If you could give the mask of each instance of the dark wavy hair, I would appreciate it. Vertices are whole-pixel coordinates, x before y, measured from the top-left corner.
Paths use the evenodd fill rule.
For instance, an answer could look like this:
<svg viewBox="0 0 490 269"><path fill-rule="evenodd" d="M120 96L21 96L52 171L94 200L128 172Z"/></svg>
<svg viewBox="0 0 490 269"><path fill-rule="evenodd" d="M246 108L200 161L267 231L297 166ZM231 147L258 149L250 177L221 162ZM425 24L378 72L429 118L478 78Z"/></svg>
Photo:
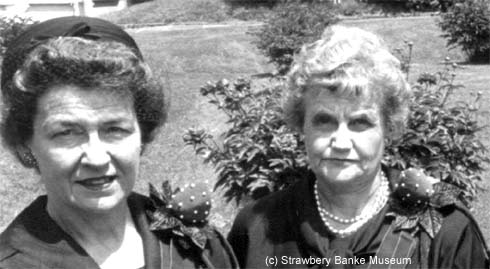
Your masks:
<svg viewBox="0 0 490 269"><path fill-rule="evenodd" d="M121 43L110 41L96 41L75 37L57 37L49 40L45 43L36 47L28 56L20 69L16 71L11 83L6 84L3 90L4 108L1 130L1 134L5 145L14 152L21 162L25 165L18 151L18 146L23 146L33 136L33 124L37 109L38 100L45 92L54 86L63 85L73 85L81 89L106 91L110 91L131 97L139 126L142 134L141 140L143 145L150 143L154 138L157 130L166 121L167 108L161 83L153 77L148 65L129 48Z"/></svg>

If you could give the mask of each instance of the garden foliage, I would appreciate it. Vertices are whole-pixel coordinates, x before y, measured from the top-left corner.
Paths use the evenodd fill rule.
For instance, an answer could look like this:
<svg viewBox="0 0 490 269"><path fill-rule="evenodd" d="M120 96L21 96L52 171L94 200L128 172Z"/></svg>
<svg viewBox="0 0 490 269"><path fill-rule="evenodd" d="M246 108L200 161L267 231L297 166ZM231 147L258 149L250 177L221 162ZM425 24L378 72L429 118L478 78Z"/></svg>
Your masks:
<svg viewBox="0 0 490 269"><path fill-rule="evenodd" d="M486 0L458 0L450 7L447 13L443 14L439 25L445 33L443 36L447 39L447 45L451 47L460 46L468 56L471 62L490 62L490 1Z"/></svg>
<svg viewBox="0 0 490 269"><path fill-rule="evenodd" d="M201 88L201 95L208 99L210 103L227 116L229 128L217 139L204 130L196 128L187 130L183 138L186 144L192 146L197 154L203 157L205 162L215 166L218 178L216 186L224 189L226 199L239 201L246 196L256 199L267 194L284 188L307 173L308 168L302 136L288 127L282 118L282 103L285 93L284 81L278 80L269 87L252 90L250 81L241 79L231 83L225 80L207 84ZM460 187L469 201L477 191L476 181L482 180L479 175L488 159L485 157L486 149L476 135L481 128L478 124L477 118L479 94L475 95L475 100L471 102L449 102L453 93L458 90L462 90L464 86L454 84L456 65L447 60L442 71L435 74L422 74L413 87L414 93L407 128L402 138L387 144L383 161L385 166L403 169L412 167L423 168L430 175ZM412 42L407 43L411 51ZM411 59L409 55L402 59Z"/></svg>
<svg viewBox="0 0 490 269"><path fill-rule="evenodd" d="M406 5L408 9L418 11L439 11L446 12L451 5L454 0L407 0Z"/></svg>
<svg viewBox="0 0 490 269"><path fill-rule="evenodd" d="M480 174L484 169L484 163L489 161L486 155L487 150L476 135L483 127L478 124L477 117L481 92L472 94L474 99L468 102L450 100L452 95L456 91L465 89L463 85L458 85L454 83L457 65L446 58L443 70L434 74L424 73L419 76L416 84L412 86L414 94L410 109L410 114L405 133L400 140L394 141L386 147L383 161L386 166L401 169L406 169L412 167L421 167L430 175L443 181L451 183L461 188L465 197L461 197L470 202L474 197L478 189L477 182L481 180Z"/></svg>
<svg viewBox="0 0 490 269"><path fill-rule="evenodd" d="M224 0L224 2L234 8L241 7L252 7L263 6L272 7L276 5L277 3L281 1L282 0Z"/></svg>
<svg viewBox="0 0 490 269"><path fill-rule="evenodd" d="M215 165L218 176L217 187L225 187L225 197L229 200L235 199L239 201L245 195L257 198L287 186L306 173L307 167L304 145L300 135L288 128L282 117L282 109L281 102L283 95L282 87L272 87L255 91L251 87L250 81L241 79L233 83L223 80L213 83L208 82L201 90L201 95L208 98L209 102L228 116L229 128L222 135L223 140L218 142L208 133L201 129L189 129L184 136L185 143L194 147L196 154L203 156L206 162Z"/></svg>
<svg viewBox="0 0 490 269"><path fill-rule="evenodd" d="M282 3L275 7L275 11L264 25L259 32L255 33L257 37L256 45L269 59L276 67L279 74L286 74L292 62L294 53L298 51L302 45L318 39L326 27L339 21L333 10L329 5L320 2L304 3L299 3L295 1L291 1Z"/></svg>
<svg viewBox="0 0 490 269"><path fill-rule="evenodd" d="M18 16L12 17L0 17L0 59L4 54L6 49L9 43L17 36L27 27L36 22L29 18L25 18Z"/></svg>

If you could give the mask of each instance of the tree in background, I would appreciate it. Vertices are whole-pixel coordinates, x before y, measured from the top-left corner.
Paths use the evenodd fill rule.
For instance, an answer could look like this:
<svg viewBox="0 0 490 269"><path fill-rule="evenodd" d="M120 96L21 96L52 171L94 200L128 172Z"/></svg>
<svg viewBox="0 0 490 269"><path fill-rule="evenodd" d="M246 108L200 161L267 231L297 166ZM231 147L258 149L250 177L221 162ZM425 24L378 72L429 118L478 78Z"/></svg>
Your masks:
<svg viewBox="0 0 490 269"><path fill-rule="evenodd" d="M303 44L311 42L318 39L326 27L339 21L331 6L320 2L304 3L296 1L290 1L282 3L275 7L275 11L270 18L259 31L255 34L257 38L255 44L269 59L276 67L278 73L282 75L288 72L293 59L293 55L300 49Z"/></svg>
<svg viewBox="0 0 490 269"><path fill-rule="evenodd" d="M487 0L458 0L449 8L447 13L441 15L441 19L439 23L440 28L446 33L443 36L447 39L447 45L451 48L459 46L468 56L469 62L483 62L490 63L490 2Z"/></svg>
<svg viewBox="0 0 490 269"><path fill-rule="evenodd" d="M25 18L18 16L12 17L0 17L0 59L4 54L6 49L12 40L16 37L28 27L33 24L37 22L29 18Z"/></svg>

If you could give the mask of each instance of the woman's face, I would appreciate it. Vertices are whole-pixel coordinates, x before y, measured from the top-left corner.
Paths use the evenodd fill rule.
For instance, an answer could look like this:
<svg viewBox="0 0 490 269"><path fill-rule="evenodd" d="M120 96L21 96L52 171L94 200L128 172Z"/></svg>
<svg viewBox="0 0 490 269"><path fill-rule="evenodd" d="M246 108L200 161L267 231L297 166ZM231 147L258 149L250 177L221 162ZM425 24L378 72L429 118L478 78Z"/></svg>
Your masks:
<svg viewBox="0 0 490 269"><path fill-rule="evenodd" d="M107 212L121 205L132 190L137 176L139 166L141 146L141 135L131 98L127 96L97 89L82 89L76 86L62 85L51 88L39 99L34 124L33 136L28 145L37 161L40 173L48 195L48 208L56 210L57 213L76 210L100 213Z"/></svg>
<svg viewBox="0 0 490 269"><path fill-rule="evenodd" d="M374 101L364 101L370 98L340 97L325 89L312 89L306 94L305 105L306 109L305 113L304 130L306 148L309 160L309 164L317 178L333 183L358 183L363 182L367 179L373 179L378 171L384 148L383 124L379 107Z"/></svg>

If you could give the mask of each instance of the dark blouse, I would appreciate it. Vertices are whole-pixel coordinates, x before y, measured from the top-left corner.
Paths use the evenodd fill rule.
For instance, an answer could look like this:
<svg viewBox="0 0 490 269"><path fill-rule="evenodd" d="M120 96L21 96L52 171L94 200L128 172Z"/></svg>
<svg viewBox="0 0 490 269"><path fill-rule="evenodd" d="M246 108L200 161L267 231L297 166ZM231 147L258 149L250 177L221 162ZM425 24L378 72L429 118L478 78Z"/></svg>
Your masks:
<svg viewBox="0 0 490 269"><path fill-rule="evenodd" d="M97 264L75 240L58 226L46 212L47 196L41 196L19 214L15 219L0 236L0 268L5 269L49 268L90 269L99 268ZM180 248L179 244L169 238L150 231L148 220L145 211L151 207L150 200L144 196L134 193L128 197L128 202L135 225L142 238L144 246L144 252L145 268L237 268L234 256L226 240L217 232L209 237L208 243L203 251L191 248L187 249Z"/></svg>
<svg viewBox="0 0 490 269"><path fill-rule="evenodd" d="M325 227L318 213L314 199L313 191L314 177L296 183L289 188L266 197L244 208L237 217L228 238L242 268L322 268L327 266L333 268L488 268L489 262L480 231L471 217L466 212L455 207L446 207L441 210L443 221L440 230L431 240L425 232L420 230L414 235L395 228L395 215L390 204L354 234L344 238L335 237Z"/></svg>

